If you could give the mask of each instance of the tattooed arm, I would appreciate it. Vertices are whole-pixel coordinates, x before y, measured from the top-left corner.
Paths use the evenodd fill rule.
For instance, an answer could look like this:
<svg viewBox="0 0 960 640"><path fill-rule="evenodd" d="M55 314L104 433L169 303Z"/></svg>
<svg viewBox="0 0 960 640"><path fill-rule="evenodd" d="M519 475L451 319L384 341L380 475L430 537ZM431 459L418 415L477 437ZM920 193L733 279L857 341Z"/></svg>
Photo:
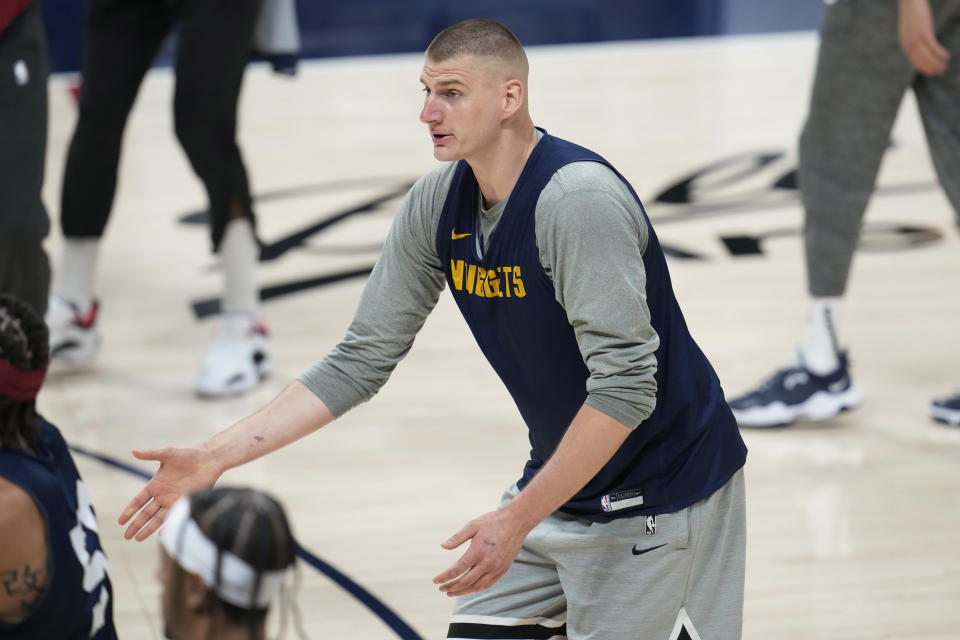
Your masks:
<svg viewBox="0 0 960 640"><path fill-rule="evenodd" d="M0 619L6 622L17 622L27 617L32 609L42 596L48 579L48 549L44 518L31 497L17 485L0 476Z"/></svg>

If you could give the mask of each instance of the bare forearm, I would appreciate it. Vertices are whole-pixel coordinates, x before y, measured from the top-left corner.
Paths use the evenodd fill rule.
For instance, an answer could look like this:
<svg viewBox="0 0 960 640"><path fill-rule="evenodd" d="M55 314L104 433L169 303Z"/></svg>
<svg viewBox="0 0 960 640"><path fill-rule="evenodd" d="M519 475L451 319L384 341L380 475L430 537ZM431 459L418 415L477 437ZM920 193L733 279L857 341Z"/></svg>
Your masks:
<svg viewBox="0 0 960 640"><path fill-rule="evenodd" d="M135 537L139 541L146 539L161 526L168 511L180 497L202 488L212 486L225 471L270 453L318 429L333 420L334 416L320 400L300 382L293 382L263 409L212 437L199 447L172 447L132 452L137 459L160 462L160 466L155 475L127 506L118 518L119 525L129 524L124 534L127 539Z"/></svg>
<svg viewBox="0 0 960 640"><path fill-rule="evenodd" d="M514 518L529 530L561 506L590 480L616 452L631 432L629 427L588 405L584 405L572 422L553 455L527 486L509 503L503 507Z"/></svg>
<svg viewBox="0 0 960 640"><path fill-rule="evenodd" d="M210 438L203 446L222 472L263 456L303 437L333 421L334 416L324 403L301 382L295 381L290 384L273 400L257 412Z"/></svg>

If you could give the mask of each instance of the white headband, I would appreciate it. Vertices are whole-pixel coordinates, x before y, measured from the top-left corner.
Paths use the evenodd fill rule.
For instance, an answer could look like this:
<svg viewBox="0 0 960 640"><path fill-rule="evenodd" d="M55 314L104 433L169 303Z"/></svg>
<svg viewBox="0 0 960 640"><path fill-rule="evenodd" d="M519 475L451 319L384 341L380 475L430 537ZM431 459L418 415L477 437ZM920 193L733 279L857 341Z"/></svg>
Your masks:
<svg viewBox="0 0 960 640"><path fill-rule="evenodd" d="M185 570L199 575L206 585L225 601L244 609L253 607L265 609L279 591L289 573L289 569L258 572L262 575L255 600L253 592L258 571L245 561L227 550L220 550L202 531L190 515L189 499L184 497L179 499L170 510L160 534L160 542L171 557ZM219 554L221 559L219 585L216 577L217 559Z"/></svg>

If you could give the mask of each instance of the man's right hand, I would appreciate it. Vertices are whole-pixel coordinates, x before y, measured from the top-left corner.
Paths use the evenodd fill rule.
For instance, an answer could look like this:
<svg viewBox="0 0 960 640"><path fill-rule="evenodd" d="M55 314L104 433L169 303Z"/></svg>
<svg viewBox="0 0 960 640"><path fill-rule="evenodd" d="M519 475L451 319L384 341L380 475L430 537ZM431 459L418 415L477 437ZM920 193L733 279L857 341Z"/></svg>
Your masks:
<svg viewBox="0 0 960 640"><path fill-rule="evenodd" d="M154 476L127 506L118 519L119 524L123 525L136 515L124 534L126 539L145 540L163 524L168 509L182 496L213 485L223 472L211 462L212 456L202 447L167 447L144 451L133 451L133 455L142 460L160 461L160 466Z"/></svg>
<svg viewBox="0 0 960 640"><path fill-rule="evenodd" d="M239 466L282 447L320 428L334 419L334 415L321 400L300 381L293 381L263 409L210 438L200 447L168 447L146 451L133 451L134 456L142 460L159 461L160 466L155 475L128 505L118 519L121 526L136 516L124 532L127 539L134 538L138 541L146 539L162 525L168 509L182 496L213 485L224 471Z"/></svg>
<svg viewBox="0 0 960 640"><path fill-rule="evenodd" d="M917 71L925 75L940 75L946 70L950 57L950 52L940 44L936 37L932 13L928 0L899 0L898 34L900 46L910 62Z"/></svg>

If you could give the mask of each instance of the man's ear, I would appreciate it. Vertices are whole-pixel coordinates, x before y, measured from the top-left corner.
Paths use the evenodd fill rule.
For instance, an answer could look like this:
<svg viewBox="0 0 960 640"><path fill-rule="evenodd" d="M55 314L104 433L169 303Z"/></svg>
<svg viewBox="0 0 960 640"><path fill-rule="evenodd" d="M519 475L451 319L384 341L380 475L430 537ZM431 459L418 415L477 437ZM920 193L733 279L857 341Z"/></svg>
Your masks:
<svg viewBox="0 0 960 640"><path fill-rule="evenodd" d="M523 105L525 88L520 80L514 79L504 83L503 88L503 108L502 119L506 119L514 115Z"/></svg>
<svg viewBox="0 0 960 640"><path fill-rule="evenodd" d="M208 602L208 593L209 589L200 576L192 573L187 573L184 585L184 600L187 610L194 614L203 614L207 612Z"/></svg>

